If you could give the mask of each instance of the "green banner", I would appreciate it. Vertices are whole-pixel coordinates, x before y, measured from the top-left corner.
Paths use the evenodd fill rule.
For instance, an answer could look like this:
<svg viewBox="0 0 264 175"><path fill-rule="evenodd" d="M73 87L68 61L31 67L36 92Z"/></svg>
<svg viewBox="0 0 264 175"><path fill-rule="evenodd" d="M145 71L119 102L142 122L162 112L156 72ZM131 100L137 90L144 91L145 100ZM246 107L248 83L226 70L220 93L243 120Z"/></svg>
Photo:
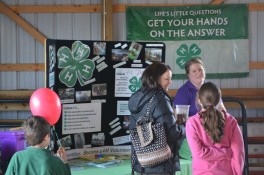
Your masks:
<svg viewBox="0 0 264 175"><path fill-rule="evenodd" d="M249 76L249 53L248 30L248 7L244 4L226 4L224 5L211 5L193 6L161 7L127 7L126 15L127 27L127 39L134 41L161 41L165 43L166 47L165 63L171 66L173 73L173 79L186 79L184 67L185 63L194 57L200 57L204 63L207 75L207 78L237 78Z"/></svg>
<svg viewBox="0 0 264 175"><path fill-rule="evenodd" d="M157 41L167 41L190 40L208 40L215 39L213 40L232 39L241 39L248 38L248 9L247 5L241 4L234 4L232 5L214 5L192 6L163 7L127 7L126 15L127 27L127 40L134 40Z"/></svg>

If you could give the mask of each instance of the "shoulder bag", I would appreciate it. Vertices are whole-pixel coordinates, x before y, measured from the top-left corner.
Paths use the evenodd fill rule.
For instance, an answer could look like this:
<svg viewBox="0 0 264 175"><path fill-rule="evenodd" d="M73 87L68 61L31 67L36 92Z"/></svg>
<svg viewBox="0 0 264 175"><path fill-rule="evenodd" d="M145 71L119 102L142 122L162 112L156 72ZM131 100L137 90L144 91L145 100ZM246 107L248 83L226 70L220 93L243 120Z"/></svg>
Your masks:
<svg viewBox="0 0 264 175"><path fill-rule="evenodd" d="M142 168L143 167L151 167L161 163L171 158L172 154L169 145L168 147L165 131L163 124L164 123L155 123L155 122L151 116L150 118L150 110L151 104L155 95L154 95L148 103L147 110L146 114L138 119L136 128L135 128L130 131L132 144L135 150L135 153L138 160ZM132 165L132 169L134 169L134 165ZM132 164L134 164L133 161L132 159Z"/></svg>

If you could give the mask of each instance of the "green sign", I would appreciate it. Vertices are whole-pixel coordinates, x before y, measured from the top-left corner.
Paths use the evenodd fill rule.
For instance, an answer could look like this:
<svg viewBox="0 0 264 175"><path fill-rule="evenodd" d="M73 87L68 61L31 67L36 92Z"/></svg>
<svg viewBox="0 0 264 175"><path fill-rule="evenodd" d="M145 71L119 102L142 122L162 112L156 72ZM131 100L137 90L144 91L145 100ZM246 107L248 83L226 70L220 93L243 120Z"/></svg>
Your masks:
<svg viewBox="0 0 264 175"><path fill-rule="evenodd" d="M248 7L244 4L225 4L223 5L212 5L165 7L127 7L126 15L127 27L127 40L136 41L161 41L165 43L166 47L165 63L171 66L173 75L173 79L187 79L184 68L187 61L195 57L200 57L204 63L207 78L234 78L245 77L249 75L249 58L248 25Z"/></svg>
<svg viewBox="0 0 264 175"><path fill-rule="evenodd" d="M230 5L214 5L192 6L163 7L127 7L126 13L127 29L127 40L133 40L158 41L167 41L190 40L207 40L238 39L248 38L248 9L247 5L239 4L234 4Z"/></svg>

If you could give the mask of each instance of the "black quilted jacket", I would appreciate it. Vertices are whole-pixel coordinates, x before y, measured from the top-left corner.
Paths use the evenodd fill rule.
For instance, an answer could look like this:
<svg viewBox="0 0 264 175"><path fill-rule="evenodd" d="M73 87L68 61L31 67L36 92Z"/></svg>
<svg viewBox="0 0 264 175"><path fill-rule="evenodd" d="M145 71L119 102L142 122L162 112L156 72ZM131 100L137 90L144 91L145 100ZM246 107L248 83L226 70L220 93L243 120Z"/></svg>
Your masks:
<svg viewBox="0 0 264 175"><path fill-rule="evenodd" d="M141 168L141 167L137 159L136 159L134 168L136 172L141 172L144 174L172 174L176 172L176 171L180 171L180 166L178 154L178 145L177 141L181 138L181 131L176 123L172 106L172 101L168 94L161 90L155 90L142 88L136 92L131 96L129 100L128 107L131 113L130 118L130 129L136 128L136 122L140 115L144 115L146 112L147 105L152 96L156 94L151 104L150 114L154 119L155 122L163 122L165 128L167 139L168 144L170 147L174 157L160 164L153 167L147 168ZM134 154L134 150L132 145L132 154Z"/></svg>

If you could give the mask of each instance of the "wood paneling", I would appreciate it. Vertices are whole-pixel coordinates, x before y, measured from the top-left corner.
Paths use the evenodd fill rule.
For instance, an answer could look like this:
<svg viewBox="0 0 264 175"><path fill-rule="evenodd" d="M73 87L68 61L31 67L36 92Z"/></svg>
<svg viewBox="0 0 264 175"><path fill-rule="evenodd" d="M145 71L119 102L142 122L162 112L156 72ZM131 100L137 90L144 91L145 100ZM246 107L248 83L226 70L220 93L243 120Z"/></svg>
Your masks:
<svg viewBox="0 0 264 175"><path fill-rule="evenodd" d="M213 0L213 1L209 3L211 4L220 4L224 3L224 0Z"/></svg>
<svg viewBox="0 0 264 175"><path fill-rule="evenodd" d="M103 40L107 41L111 41L113 38L112 25L113 8L113 4L112 0L102 0L102 31L102 36Z"/></svg>
<svg viewBox="0 0 264 175"><path fill-rule="evenodd" d="M30 110L29 105L28 103L0 103L0 111L28 111Z"/></svg>
<svg viewBox="0 0 264 175"><path fill-rule="evenodd" d="M11 9L17 13L91 13L95 12L98 13L102 11L100 5L72 5L74 6L68 5L57 5L51 6L47 5L35 6L31 5L27 6L28 5L23 5L21 6L10 6Z"/></svg>
<svg viewBox="0 0 264 175"><path fill-rule="evenodd" d="M232 97L237 98L242 100L257 101L255 100L263 101L264 99L264 88L241 88L237 89L236 88L232 89L221 89L222 95L224 97ZM172 89L168 92L171 97L174 97L177 92L177 89Z"/></svg>
<svg viewBox="0 0 264 175"><path fill-rule="evenodd" d="M0 93L0 100L5 100L9 99L10 100L28 100L32 94L34 90L1 90Z"/></svg>
<svg viewBox="0 0 264 175"><path fill-rule="evenodd" d="M45 69L45 64L0 64L0 71L44 71Z"/></svg>
<svg viewBox="0 0 264 175"><path fill-rule="evenodd" d="M14 12L19 13L91 13L95 12L97 13L102 11L101 5L51 5L40 5L36 6L32 5L22 5L20 6L9 6ZM125 12L126 7L129 6L144 6L148 7L153 6L181 6L198 5L196 4L191 4L185 3L187 4L117 4L113 5L113 12L116 13L121 12ZM251 3L249 4L248 5L249 11L263 11L264 9L264 4L258 3ZM212 2L210 3L212 4L217 4L222 3L222 0L216 0ZM2 12L1 5L0 3L0 12Z"/></svg>
<svg viewBox="0 0 264 175"><path fill-rule="evenodd" d="M245 104L246 108L255 109L263 109L264 107L264 88L244 88L240 89L222 89L222 96L225 97L231 97L240 99ZM35 90L7 90L5 91L0 91L0 99L2 100L2 104L0 100L0 111L8 111L25 110L29 110L28 103L16 103L15 100L29 100L31 95L34 91ZM225 106L228 108L240 108L239 104L230 102L225 102ZM174 90L169 90L169 96L174 97L177 91L177 89L172 89ZM11 100L12 102L13 103L8 103L4 101L6 100Z"/></svg>
<svg viewBox="0 0 264 175"><path fill-rule="evenodd" d="M113 12L125 12L127 6L148 6L146 7L155 6L183 6L196 5L198 4L128 4L130 5L126 4L116 4L118 5L114 5ZM248 4L248 7L249 11L263 11L264 9L264 4L260 4L261 3L257 4Z"/></svg>
<svg viewBox="0 0 264 175"><path fill-rule="evenodd" d="M264 62L256 62L250 61L249 64L249 69L264 69Z"/></svg>
<svg viewBox="0 0 264 175"><path fill-rule="evenodd" d="M0 64L0 71L44 71L45 69L45 64ZM250 61L249 65L249 69L264 69L264 62L254 62ZM109 34L108 38L110 36Z"/></svg>
<svg viewBox="0 0 264 175"><path fill-rule="evenodd" d="M7 5L0 1L0 12L1 12L10 18L14 21L26 31L30 34L41 43L44 44L46 39L46 37L41 33L37 30L31 25L11 9Z"/></svg>

